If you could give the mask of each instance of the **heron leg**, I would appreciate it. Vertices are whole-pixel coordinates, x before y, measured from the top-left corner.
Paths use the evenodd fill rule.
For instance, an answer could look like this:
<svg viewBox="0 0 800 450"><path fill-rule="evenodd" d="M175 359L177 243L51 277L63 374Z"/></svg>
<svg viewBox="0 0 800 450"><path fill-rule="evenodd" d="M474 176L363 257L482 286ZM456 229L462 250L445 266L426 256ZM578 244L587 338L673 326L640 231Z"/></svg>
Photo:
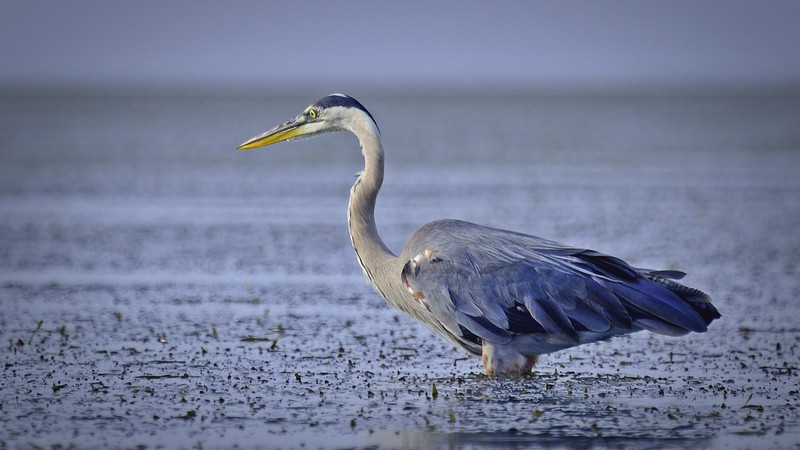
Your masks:
<svg viewBox="0 0 800 450"><path fill-rule="evenodd" d="M538 356L534 355L530 356L521 353L509 345L499 345L483 340L482 345L482 359L484 366L484 374L489 375L507 374L510 375L521 375L529 373L538 360Z"/></svg>

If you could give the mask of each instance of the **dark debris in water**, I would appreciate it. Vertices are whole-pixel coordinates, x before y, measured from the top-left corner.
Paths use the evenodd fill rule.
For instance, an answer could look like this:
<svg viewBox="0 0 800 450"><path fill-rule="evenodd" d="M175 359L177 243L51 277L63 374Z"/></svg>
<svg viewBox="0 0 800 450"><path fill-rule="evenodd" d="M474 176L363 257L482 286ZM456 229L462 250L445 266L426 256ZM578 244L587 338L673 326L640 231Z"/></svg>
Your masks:
<svg viewBox="0 0 800 450"><path fill-rule="evenodd" d="M250 319L259 312L244 305L234 313L239 320L220 318L214 296L191 304L158 304L158 300L208 287L163 287L140 292L123 288L4 287L5 294L30 300L12 305L18 310L9 317L30 317L33 310L44 311L37 334L30 340L31 327L5 319L3 338L8 344L2 391L12 418L3 423L5 435L16 442L54 442L89 423L117 423L116 427L94 435L95 443L107 445L116 433L159 436L176 433L184 437L201 436L210 443L228 436L233 422L243 443L265 436L300 436L311 427L315 432L334 433L363 443L382 435L376 429L420 433L414 438L436 440L441 433L493 433L513 429L517 439L562 438L568 442L609 437L632 442L645 438L658 442L706 440L728 435L743 437L784 436L797 430L800 396L794 363L800 343L787 339L778 354L771 336L749 339L746 347L722 359L717 352L740 331L726 328L677 340L642 333L547 356L532 375L521 378L483 376L478 359L467 359L411 321L393 319L398 314L377 302L364 290L356 307L331 311L307 308L294 311L293 327L282 329L281 345L275 348L273 336L258 337L274 325ZM290 306L272 298L272 318L279 321ZM165 345L151 338L151 326L163 329L171 338ZM125 321L119 322L103 308L125 306ZM215 288L230 298L239 288ZM48 339L65 331L76 338ZM103 304L102 297L118 298L115 305ZM161 318L155 325L149 317L157 309ZM695 349L693 359L676 349ZM70 302L51 304L52 298L68 298ZM86 319L86 309L98 308ZM204 330L217 329L215 338ZM26 345L17 345L23 335Z"/></svg>
<svg viewBox="0 0 800 450"><path fill-rule="evenodd" d="M397 250L418 226L433 218L456 217L594 248L645 267L686 270L688 283L709 292L723 315L707 332L676 339L642 333L544 356L533 374L524 378L485 377L479 359L467 358L421 326L383 305L359 275L343 214L358 153L349 139L337 150L243 155L220 151L220 138L264 109L262 100L115 97L65 98L10 96L0 98L6 121L0 167L0 448L461 448L796 448L800 438L800 244L799 97L786 95L613 97L506 97L502 99L419 96L412 102L383 101L410 132L408 145L387 147L387 185L379 200L377 221L389 247ZM176 117L189 133L193 145L176 145ZM284 111L308 100L287 98L266 103ZM420 118L454 117L421 130ZM487 130L502 130L515 139L496 139ZM495 121L486 128L463 125Z"/></svg>

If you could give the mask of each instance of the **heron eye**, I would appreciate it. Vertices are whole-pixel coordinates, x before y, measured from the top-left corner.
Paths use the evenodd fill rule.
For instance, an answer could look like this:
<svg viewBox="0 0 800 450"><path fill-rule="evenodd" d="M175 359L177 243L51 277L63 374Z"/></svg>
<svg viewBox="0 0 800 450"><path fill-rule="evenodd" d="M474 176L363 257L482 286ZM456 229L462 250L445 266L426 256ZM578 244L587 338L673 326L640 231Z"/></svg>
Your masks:
<svg viewBox="0 0 800 450"><path fill-rule="evenodd" d="M316 119L317 117L317 111L313 109L312 109L307 112L308 116L312 119Z"/></svg>

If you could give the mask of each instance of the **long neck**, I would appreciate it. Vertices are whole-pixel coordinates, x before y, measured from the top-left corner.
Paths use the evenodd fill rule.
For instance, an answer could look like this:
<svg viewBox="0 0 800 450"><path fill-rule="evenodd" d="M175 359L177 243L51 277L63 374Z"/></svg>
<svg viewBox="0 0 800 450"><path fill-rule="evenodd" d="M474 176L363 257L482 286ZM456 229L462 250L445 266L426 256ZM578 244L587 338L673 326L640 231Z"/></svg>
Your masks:
<svg viewBox="0 0 800 450"><path fill-rule="evenodd" d="M365 161L365 168L351 189L348 211L348 220L352 244L360 264L366 276L382 296L386 298L385 288L377 283L384 278L378 275L389 270L396 261L396 257L386 246L378 234L374 214L376 201L383 179L384 163L382 146L378 134L371 129L356 132Z"/></svg>

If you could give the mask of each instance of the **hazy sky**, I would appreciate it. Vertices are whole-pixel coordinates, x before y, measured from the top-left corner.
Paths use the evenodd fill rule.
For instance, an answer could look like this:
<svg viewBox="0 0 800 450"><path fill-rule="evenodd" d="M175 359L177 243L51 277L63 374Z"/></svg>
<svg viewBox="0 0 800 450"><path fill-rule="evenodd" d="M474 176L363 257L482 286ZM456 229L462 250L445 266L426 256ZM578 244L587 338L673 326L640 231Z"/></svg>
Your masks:
<svg viewBox="0 0 800 450"><path fill-rule="evenodd" d="M215 88L228 89L315 85L356 84L380 87L451 84L470 88L514 86L543 87L612 87L647 85L680 85L745 86L800 85L800 1L434 1L344 1L324 0L280 1L224 1L0 0L0 88L24 86Z"/></svg>

